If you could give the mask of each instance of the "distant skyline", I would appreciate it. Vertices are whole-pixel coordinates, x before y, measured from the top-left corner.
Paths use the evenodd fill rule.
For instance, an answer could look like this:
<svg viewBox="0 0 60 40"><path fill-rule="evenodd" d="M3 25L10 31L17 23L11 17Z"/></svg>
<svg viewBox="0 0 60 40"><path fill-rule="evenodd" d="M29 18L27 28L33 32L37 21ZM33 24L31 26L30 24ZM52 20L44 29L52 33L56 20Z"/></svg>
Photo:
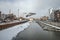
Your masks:
<svg viewBox="0 0 60 40"><path fill-rule="evenodd" d="M0 0L0 11L2 11L4 13L8 13L10 8L13 14L14 12L15 15L19 15L17 13L19 12L17 10L19 9L20 10L19 13L20 16L24 14L22 13L27 13L32 12L37 13L36 16L32 16L35 17L40 17L46 15L48 16L49 14L48 9L51 8L60 8L60 0Z"/></svg>

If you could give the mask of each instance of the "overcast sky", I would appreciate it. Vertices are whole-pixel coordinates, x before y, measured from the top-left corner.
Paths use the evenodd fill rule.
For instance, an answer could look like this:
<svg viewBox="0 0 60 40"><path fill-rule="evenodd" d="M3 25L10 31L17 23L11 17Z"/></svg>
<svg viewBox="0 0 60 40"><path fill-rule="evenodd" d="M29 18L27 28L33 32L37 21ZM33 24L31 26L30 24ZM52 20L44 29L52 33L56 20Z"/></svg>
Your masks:
<svg viewBox="0 0 60 40"><path fill-rule="evenodd" d="M12 12L16 15L19 15L17 13L19 12L16 10L20 9L19 13L20 12L19 16L20 14L20 16L24 14L22 13L26 13L33 12L38 14L34 17L40 17L45 15L49 15L48 10L50 8L60 8L60 0L0 0L0 10L4 13L8 13L10 8Z"/></svg>

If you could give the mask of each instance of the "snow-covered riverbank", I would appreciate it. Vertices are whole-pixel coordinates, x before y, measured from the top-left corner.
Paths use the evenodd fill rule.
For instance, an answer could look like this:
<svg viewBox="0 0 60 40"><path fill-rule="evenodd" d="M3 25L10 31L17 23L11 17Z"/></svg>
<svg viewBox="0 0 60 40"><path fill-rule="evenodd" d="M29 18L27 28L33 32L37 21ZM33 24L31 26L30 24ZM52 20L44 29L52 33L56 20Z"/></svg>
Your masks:
<svg viewBox="0 0 60 40"><path fill-rule="evenodd" d="M21 32L22 31L26 28L29 27L30 23L29 25L29 22L26 23L18 25L15 26L4 30L0 31L0 40L11 40L12 38L13 37L17 35L17 33Z"/></svg>

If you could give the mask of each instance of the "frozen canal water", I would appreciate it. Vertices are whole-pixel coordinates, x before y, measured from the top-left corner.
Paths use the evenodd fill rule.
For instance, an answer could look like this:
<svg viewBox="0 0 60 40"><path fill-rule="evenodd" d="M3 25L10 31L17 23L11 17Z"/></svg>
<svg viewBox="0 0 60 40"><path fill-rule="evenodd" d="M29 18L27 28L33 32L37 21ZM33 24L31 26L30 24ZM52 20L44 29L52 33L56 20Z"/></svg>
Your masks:
<svg viewBox="0 0 60 40"><path fill-rule="evenodd" d="M32 22L30 25L31 26L21 32L20 32L15 36L17 37L13 37L12 40L60 40L60 32L56 32L46 31L41 28L37 23Z"/></svg>

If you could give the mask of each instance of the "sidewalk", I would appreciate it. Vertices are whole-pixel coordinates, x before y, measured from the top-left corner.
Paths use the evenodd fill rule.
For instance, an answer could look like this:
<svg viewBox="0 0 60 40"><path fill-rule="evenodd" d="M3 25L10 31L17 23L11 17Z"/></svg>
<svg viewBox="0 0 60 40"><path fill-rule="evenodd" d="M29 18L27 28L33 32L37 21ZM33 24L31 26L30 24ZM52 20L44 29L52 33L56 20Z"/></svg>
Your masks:
<svg viewBox="0 0 60 40"><path fill-rule="evenodd" d="M58 22L47 21L43 21L48 24L49 24L60 27L60 23Z"/></svg>

